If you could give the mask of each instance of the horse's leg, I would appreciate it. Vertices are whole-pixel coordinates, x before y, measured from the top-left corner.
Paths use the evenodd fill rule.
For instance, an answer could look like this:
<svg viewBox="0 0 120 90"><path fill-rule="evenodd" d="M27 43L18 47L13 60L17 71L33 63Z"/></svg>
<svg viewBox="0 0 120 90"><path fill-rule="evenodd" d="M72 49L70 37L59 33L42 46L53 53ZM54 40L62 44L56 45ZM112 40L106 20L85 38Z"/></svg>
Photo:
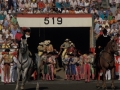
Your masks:
<svg viewBox="0 0 120 90"><path fill-rule="evenodd" d="M23 90L24 88L25 83L27 79L27 74L28 68L26 68L25 67L24 72L22 75L22 80L21 89Z"/></svg>
<svg viewBox="0 0 120 90"><path fill-rule="evenodd" d="M17 81L15 90L18 90L20 77L20 70L21 69L17 68L17 74L18 78L17 76Z"/></svg>
<svg viewBox="0 0 120 90"><path fill-rule="evenodd" d="M39 90L39 85L40 73L40 65L38 61L37 72L37 81L36 90Z"/></svg>
<svg viewBox="0 0 120 90"><path fill-rule="evenodd" d="M115 68L113 68L111 69L112 81L111 88L114 90L115 89L114 82L114 74Z"/></svg>
<svg viewBox="0 0 120 90"><path fill-rule="evenodd" d="M106 69L104 68L102 68L103 72L103 83L102 88L107 89L106 84Z"/></svg>

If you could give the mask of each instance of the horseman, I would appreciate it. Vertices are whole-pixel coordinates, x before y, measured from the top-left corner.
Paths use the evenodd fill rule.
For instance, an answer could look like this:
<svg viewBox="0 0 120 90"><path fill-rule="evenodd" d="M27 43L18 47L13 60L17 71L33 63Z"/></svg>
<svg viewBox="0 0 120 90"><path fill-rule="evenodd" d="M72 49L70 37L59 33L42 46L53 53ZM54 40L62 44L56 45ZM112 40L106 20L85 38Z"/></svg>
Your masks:
<svg viewBox="0 0 120 90"><path fill-rule="evenodd" d="M71 53L73 53L75 56L75 48L73 42L72 44L71 42L70 47L67 48L66 54Z"/></svg>
<svg viewBox="0 0 120 90"><path fill-rule="evenodd" d="M50 40L48 40L47 43L47 53L52 52L53 52L53 45L52 45Z"/></svg>
<svg viewBox="0 0 120 90"><path fill-rule="evenodd" d="M108 34L107 36L107 30L105 28L103 31L103 34L99 36L97 40L96 41L96 49L95 47L96 58L95 58L93 66L96 67L96 64L97 62L101 51L104 50L104 49L109 41L111 40L111 38Z"/></svg>
<svg viewBox="0 0 120 90"><path fill-rule="evenodd" d="M47 52L47 48L48 40L45 40L43 43L43 48L44 52Z"/></svg>
<svg viewBox="0 0 120 90"><path fill-rule="evenodd" d="M27 39L28 50L30 51L30 56L32 59L34 64L34 68L38 67L37 66L36 62L35 49L33 48L33 44L31 42L32 39L30 37L27 31L27 35L23 35L22 37L23 39Z"/></svg>
<svg viewBox="0 0 120 90"><path fill-rule="evenodd" d="M42 42L38 44L40 45L37 47L38 51L38 55L41 56L42 56L44 49L43 44L45 43Z"/></svg>
<svg viewBox="0 0 120 90"><path fill-rule="evenodd" d="M66 51L68 47L70 47L69 39L66 39L64 43L61 45L60 49L64 49L64 51L62 53L62 59L65 57Z"/></svg>
<svg viewBox="0 0 120 90"><path fill-rule="evenodd" d="M11 49L6 49L4 54L3 55L1 60L0 63L0 65L3 60L4 60L4 83L9 83L10 77L10 65L13 61L13 59L12 55L9 54L10 50ZM7 81L6 82L6 80L7 80Z"/></svg>

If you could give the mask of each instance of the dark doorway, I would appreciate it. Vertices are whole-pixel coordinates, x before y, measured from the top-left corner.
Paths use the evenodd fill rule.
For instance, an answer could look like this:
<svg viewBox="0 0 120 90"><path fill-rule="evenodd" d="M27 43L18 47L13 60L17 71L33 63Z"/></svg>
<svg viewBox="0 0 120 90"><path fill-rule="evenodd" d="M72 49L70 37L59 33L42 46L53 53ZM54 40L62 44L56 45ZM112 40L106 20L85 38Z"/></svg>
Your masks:
<svg viewBox="0 0 120 90"><path fill-rule="evenodd" d="M33 48L35 48L37 52L37 47L39 42L42 41L47 40L51 40L51 42L53 45L55 49L59 50L60 46L64 41L66 38L71 39L69 40L73 41L73 43L75 43L76 48L80 50L82 53L86 53L88 52L90 47L88 46L90 46L89 43L90 42L89 39L90 41L89 36L90 38L89 32L90 28L88 27L76 27L70 28L72 27L68 28L69 27L65 28L31 28L31 36L32 40L31 42L33 45L34 43Z"/></svg>

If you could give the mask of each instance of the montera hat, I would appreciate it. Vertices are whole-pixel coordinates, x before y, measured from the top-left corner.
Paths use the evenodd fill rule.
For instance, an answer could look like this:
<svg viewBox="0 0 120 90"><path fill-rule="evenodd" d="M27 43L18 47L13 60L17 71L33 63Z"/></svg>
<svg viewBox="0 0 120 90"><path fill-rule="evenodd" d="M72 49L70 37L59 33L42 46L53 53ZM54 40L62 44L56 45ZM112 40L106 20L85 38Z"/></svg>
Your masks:
<svg viewBox="0 0 120 90"><path fill-rule="evenodd" d="M10 49L5 49L5 52L10 52Z"/></svg>
<svg viewBox="0 0 120 90"><path fill-rule="evenodd" d="M65 39L65 41L69 41L69 39Z"/></svg>
<svg viewBox="0 0 120 90"><path fill-rule="evenodd" d="M103 33L106 34L107 32L106 28L105 30L104 28Z"/></svg>

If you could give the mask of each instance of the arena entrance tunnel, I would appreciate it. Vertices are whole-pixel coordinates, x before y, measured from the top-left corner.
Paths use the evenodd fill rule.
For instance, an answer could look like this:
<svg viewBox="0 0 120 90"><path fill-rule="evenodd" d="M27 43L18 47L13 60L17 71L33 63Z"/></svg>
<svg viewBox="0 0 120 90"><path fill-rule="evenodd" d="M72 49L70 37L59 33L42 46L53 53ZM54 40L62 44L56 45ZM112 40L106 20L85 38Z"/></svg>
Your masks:
<svg viewBox="0 0 120 90"><path fill-rule="evenodd" d="M31 44L35 44L33 46L33 48L38 49L36 48L39 44L39 42L41 42L45 40L51 40L51 42L54 48L58 50L58 51L60 50L60 46L64 41L67 38L71 40L75 45L78 50L82 53L88 53L90 48L90 33L89 35L90 31L90 27L72 27L74 28L67 27L64 27L60 28L31 28L31 36L32 40Z"/></svg>
<svg viewBox="0 0 120 90"><path fill-rule="evenodd" d="M86 53L88 52L90 48L94 48L94 44L93 29L93 15L91 14L18 14L17 17L18 23L20 27L30 27L31 29L31 44L33 44L33 49L34 47L37 53L37 47L39 42L46 40L51 40L52 45L53 43L54 48L58 50L59 51L60 46L64 41L67 38L71 40L75 44L76 48L80 50L82 53Z"/></svg>

